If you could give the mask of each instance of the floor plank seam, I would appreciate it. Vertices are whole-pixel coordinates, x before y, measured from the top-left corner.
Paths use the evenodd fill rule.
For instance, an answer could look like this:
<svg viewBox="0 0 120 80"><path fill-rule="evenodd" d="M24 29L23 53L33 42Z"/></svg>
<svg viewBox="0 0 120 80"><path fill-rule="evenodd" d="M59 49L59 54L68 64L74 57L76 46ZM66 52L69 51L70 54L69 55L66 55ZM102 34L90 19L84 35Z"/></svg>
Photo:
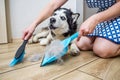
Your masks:
<svg viewBox="0 0 120 80"><path fill-rule="evenodd" d="M78 71L86 74L94 77L98 79L102 80L104 80L98 77L88 73L80 70L76 70Z"/></svg>
<svg viewBox="0 0 120 80"><path fill-rule="evenodd" d="M38 63L37 63L25 66L18 68L11 70L10 70L0 73L0 75L3 74L10 72L17 70L24 68L31 66L32 66L42 63L40 62Z"/></svg>
<svg viewBox="0 0 120 80"><path fill-rule="evenodd" d="M78 69L76 70L79 71L89 75L97 78L102 80L104 80L100 78L90 74L85 72ZM89 63L84 65L84 66L94 62L95 61L101 58L98 57L97 59L92 61ZM83 67L82 65L80 68Z"/></svg>
<svg viewBox="0 0 120 80"><path fill-rule="evenodd" d="M93 60L89 61L86 63L79 67L80 68L93 62L101 58L98 58L100 57L97 58Z"/></svg>
<svg viewBox="0 0 120 80"><path fill-rule="evenodd" d="M58 76L52 78L49 80L54 80L60 78L60 77L72 72L79 69L79 68L88 64L91 62L95 61L100 58L96 58L98 59L94 59L83 64L78 66L78 67L73 68L73 69L63 73Z"/></svg>
<svg viewBox="0 0 120 80"><path fill-rule="evenodd" d="M8 54L13 52L16 53L17 49L14 50L6 51L0 53L1 54ZM40 48L38 47L33 47L36 48Z"/></svg>

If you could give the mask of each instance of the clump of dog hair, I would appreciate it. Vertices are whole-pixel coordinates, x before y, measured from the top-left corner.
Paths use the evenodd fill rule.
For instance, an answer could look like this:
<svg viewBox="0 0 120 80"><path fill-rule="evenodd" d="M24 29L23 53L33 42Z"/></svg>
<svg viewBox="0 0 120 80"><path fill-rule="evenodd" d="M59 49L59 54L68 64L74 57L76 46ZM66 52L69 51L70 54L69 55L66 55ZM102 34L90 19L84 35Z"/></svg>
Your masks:
<svg viewBox="0 0 120 80"><path fill-rule="evenodd" d="M45 53L46 56L49 57L55 56L57 59L57 63L61 65L62 63L63 65L64 60L63 62L62 55L60 53L63 51L64 47L64 45L60 43L62 42L59 40L54 40L50 43L51 44L47 46L45 50L46 50Z"/></svg>
<svg viewBox="0 0 120 80"><path fill-rule="evenodd" d="M55 56L57 59L57 63L61 65L64 63L63 58L62 60L62 55L60 54L63 50L64 49L64 45L60 43L62 42L59 40L53 40L48 46L47 45L44 53L45 54L41 53L37 54L39 53L31 55L29 58L27 58L28 61L33 62L39 61L41 57L42 59L43 55L47 55L45 56L50 57Z"/></svg>
<svg viewBox="0 0 120 80"><path fill-rule="evenodd" d="M37 53L32 55L28 58L27 59L28 61L33 62L39 61L42 57L44 55L41 53Z"/></svg>

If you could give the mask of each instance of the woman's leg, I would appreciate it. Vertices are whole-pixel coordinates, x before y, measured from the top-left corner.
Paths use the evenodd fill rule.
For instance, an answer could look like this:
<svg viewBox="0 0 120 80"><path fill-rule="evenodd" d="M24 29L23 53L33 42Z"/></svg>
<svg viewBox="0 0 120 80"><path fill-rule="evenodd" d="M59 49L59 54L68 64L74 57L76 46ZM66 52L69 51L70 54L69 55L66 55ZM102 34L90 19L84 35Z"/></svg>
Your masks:
<svg viewBox="0 0 120 80"><path fill-rule="evenodd" d="M93 49L94 53L100 57L105 58L114 57L118 55L120 55L120 45L118 44L116 44L106 39L102 38L98 38L100 37L96 38L94 44L93 45Z"/></svg>
<svg viewBox="0 0 120 80"><path fill-rule="evenodd" d="M95 37L92 37L82 36L78 42L76 42L76 44L80 50L92 50L93 46L93 43L95 39Z"/></svg>

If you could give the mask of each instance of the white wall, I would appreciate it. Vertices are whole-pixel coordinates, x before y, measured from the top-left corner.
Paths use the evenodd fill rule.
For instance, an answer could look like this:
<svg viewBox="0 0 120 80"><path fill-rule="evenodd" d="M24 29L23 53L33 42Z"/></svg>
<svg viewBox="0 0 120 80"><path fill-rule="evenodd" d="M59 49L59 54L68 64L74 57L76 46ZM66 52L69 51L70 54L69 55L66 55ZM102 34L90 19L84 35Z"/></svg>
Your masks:
<svg viewBox="0 0 120 80"><path fill-rule="evenodd" d="M77 0L76 3L76 12L80 13L80 17L78 21L79 23L78 22L79 26L83 21L84 15L84 0Z"/></svg>
<svg viewBox="0 0 120 80"><path fill-rule="evenodd" d="M11 30L12 34L12 38L20 38L22 34L23 29L28 26L29 26L30 22L31 24L32 22L37 16L40 12L40 11L42 8L48 1L44 0L44 2L43 0L41 4L41 0L10 0L9 2L10 12L10 16L11 28L12 32Z"/></svg>
<svg viewBox="0 0 120 80"><path fill-rule="evenodd" d="M8 26L11 26L12 38L21 38L22 34L22 31L32 23L36 18L39 14L40 12L43 8L49 1L50 0L9 0L9 3L7 4L10 4L6 7L9 7L10 11L9 9L10 15L10 25ZM85 19L89 17L91 15L97 11L93 9L89 9L86 5L86 3L84 8L83 4L84 6L84 1L86 0L70 0L62 7L65 7L70 8L73 12L77 12L81 14L78 22L79 22L80 25L83 21L83 18L85 18ZM40 27L47 26L47 22L45 21L37 27L35 32L38 32ZM84 14L83 11L83 7L84 9Z"/></svg>
<svg viewBox="0 0 120 80"><path fill-rule="evenodd" d="M89 8L86 3L85 1L84 4L84 20L85 20L91 16L92 15L96 13L98 9L96 8L97 9L93 8Z"/></svg>
<svg viewBox="0 0 120 80"><path fill-rule="evenodd" d="M43 8L49 1L50 0L9 0L9 6L8 6L10 9L10 23L12 35L12 38L20 38L22 35L22 31L32 23L39 14L40 12ZM76 1L70 0L63 6L69 8L73 11L76 12ZM39 25L37 29L36 28L36 33L39 29L38 28L42 27L40 26L44 26L48 23L44 22L40 25Z"/></svg>

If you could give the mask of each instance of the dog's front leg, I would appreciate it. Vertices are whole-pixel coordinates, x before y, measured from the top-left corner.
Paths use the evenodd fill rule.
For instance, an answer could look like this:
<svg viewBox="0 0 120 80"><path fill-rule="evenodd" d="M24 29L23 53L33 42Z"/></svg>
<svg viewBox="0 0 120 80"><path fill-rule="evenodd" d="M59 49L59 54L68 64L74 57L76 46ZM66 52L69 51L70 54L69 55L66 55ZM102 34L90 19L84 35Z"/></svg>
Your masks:
<svg viewBox="0 0 120 80"><path fill-rule="evenodd" d="M49 31L47 29L45 32L45 30L37 34L32 36L32 37L29 41L29 43L34 43L38 42L40 38L42 38L46 37L49 33Z"/></svg>
<svg viewBox="0 0 120 80"><path fill-rule="evenodd" d="M70 55L75 56L79 55L80 53L80 51L75 42L77 40L75 39L71 42L70 49Z"/></svg>
<svg viewBox="0 0 120 80"><path fill-rule="evenodd" d="M40 39L40 45L48 45L53 38L50 32L49 32L48 36L45 38Z"/></svg>

